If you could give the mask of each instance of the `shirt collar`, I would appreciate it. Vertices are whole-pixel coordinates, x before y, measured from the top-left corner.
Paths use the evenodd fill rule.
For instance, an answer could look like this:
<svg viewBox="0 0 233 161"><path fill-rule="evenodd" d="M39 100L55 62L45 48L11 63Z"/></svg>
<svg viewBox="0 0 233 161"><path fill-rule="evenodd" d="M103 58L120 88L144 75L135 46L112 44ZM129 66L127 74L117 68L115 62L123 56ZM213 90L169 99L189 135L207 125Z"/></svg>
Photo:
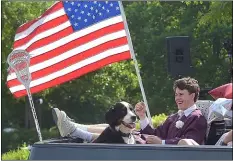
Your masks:
<svg viewBox="0 0 233 161"><path fill-rule="evenodd" d="M186 117L190 115L193 111L197 109L197 107L195 103L194 105L193 105L185 110L183 112ZM181 110L179 110L178 112L179 114Z"/></svg>

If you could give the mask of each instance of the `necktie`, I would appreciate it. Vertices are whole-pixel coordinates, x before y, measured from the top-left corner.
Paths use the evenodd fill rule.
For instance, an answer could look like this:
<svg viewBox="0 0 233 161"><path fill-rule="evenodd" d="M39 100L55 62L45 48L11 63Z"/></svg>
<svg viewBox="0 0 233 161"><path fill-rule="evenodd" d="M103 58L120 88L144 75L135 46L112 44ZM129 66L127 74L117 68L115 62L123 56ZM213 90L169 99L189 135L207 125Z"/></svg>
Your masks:
<svg viewBox="0 0 233 161"><path fill-rule="evenodd" d="M179 110L178 112L179 120L184 114L185 113L181 110Z"/></svg>

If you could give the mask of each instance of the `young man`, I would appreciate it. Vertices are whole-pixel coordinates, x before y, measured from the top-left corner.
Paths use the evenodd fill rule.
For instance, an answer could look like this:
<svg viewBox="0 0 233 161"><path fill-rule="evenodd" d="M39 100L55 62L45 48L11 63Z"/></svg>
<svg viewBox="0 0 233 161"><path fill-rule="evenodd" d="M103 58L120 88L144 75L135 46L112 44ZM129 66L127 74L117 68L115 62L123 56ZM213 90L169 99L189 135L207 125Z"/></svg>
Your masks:
<svg viewBox="0 0 233 161"><path fill-rule="evenodd" d="M202 115L200 110L196 107L195 103L198 98L200 89L197 80L189 77L188 78L184 78L176 80L173 87L175 94L175 101L177 105L179 111L175 114L169 116L162 125L155 129L149 125L149 121L146 116L145 104L141 103L136 104L135 108L136 114L140 117L141 133L144 134L150 134L146 138L147 144L176 144L182 139L191 139L195 140L199 144L203 144L205 138L207 126L207 122L203 115Z"/></svg>
<svg viewBox="0 0 233 161"><path fill-rule="evenodd" d="M164 123L155 129L150 126L148 120L146 116L146 108L144 103L140 102L136 104L135 109L136 113L140 119L141 130L139 131L143 134L146 134L146 142L149 144L176 144L182 139L194 139L197 143L202 144L204 140L207 127L207 123L205 119L202 115L200 110L198 110L195 104L198 98L200 89L198 83L195 79L187 77L189 78L183 78L175 81L173 87L175 94L175 100L179 110L176 114L169 116ZM84 125L75 123L70 119L66 116L65 112L54 108L54 117L57 121L57 125L61 135L62 136L78 137L90 142L98 137L101 132L108 126L107 124L89 125Z"/></svg>

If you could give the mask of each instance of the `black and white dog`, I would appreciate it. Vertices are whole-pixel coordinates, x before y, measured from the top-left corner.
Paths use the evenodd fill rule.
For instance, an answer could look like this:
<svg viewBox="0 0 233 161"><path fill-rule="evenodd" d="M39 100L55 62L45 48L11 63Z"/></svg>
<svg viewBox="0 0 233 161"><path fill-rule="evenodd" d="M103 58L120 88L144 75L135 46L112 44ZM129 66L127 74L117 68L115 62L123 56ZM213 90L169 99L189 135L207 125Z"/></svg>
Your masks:
<svg viewBox="0 0 233 161"><path fill-rule="evenodd" d="M135 128L136 124L135 125L136 120L136 116L133 111L133 107L131 104L122 101L117 103L106 113L105 117L106 121L109 125L100 135L97 139L92 142L97 143L110 143L135 144L136 142L134 137L132 133Z"/></svg>

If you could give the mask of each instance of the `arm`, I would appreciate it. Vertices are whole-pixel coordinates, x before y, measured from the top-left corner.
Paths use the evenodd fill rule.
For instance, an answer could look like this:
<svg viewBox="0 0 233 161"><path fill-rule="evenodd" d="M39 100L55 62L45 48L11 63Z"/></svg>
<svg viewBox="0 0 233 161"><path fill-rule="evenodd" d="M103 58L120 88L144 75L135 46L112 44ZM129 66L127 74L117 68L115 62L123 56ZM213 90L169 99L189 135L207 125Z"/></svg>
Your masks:
<svg viewBox="0 0 233 161"><path fill-rule="evenodd" d="M135 112L139 118L140 120L140 124L141 130L139 131L143 134L156 135L162 138L166 138L166 136L169 124L171 123L170 119L167 119L163 124L159 126L155 129L153 128L149 125L149 121L147 117L146 116L146 108L143 102L140 102L135 105Z"/></svg>
<svg viewBox="0 0 233 161"><path fill-rule="evenodd" d="M165 140L165 144L176 144L182 139L192 139L198 143L199 144L203 144L206 133L207 126L206 119L202 116L198 116L194 115L192 116L191 117L189 123L186 123L187 128L183 133L181 137L176 137L171 139L167 139Z"/></svg>
<svg viewBox="0 0 233 161"><path fill-rule="evenodd" d="M139 131L143 134L153 135L158 136L162 139L165 139L167 137L167 133L170 122L171 124L170 117L166 119L164 123L160 125L156 128L151 127L149 124L149 121L146 117L144 120L140 120L140 124L141 130Z"/></svg>

